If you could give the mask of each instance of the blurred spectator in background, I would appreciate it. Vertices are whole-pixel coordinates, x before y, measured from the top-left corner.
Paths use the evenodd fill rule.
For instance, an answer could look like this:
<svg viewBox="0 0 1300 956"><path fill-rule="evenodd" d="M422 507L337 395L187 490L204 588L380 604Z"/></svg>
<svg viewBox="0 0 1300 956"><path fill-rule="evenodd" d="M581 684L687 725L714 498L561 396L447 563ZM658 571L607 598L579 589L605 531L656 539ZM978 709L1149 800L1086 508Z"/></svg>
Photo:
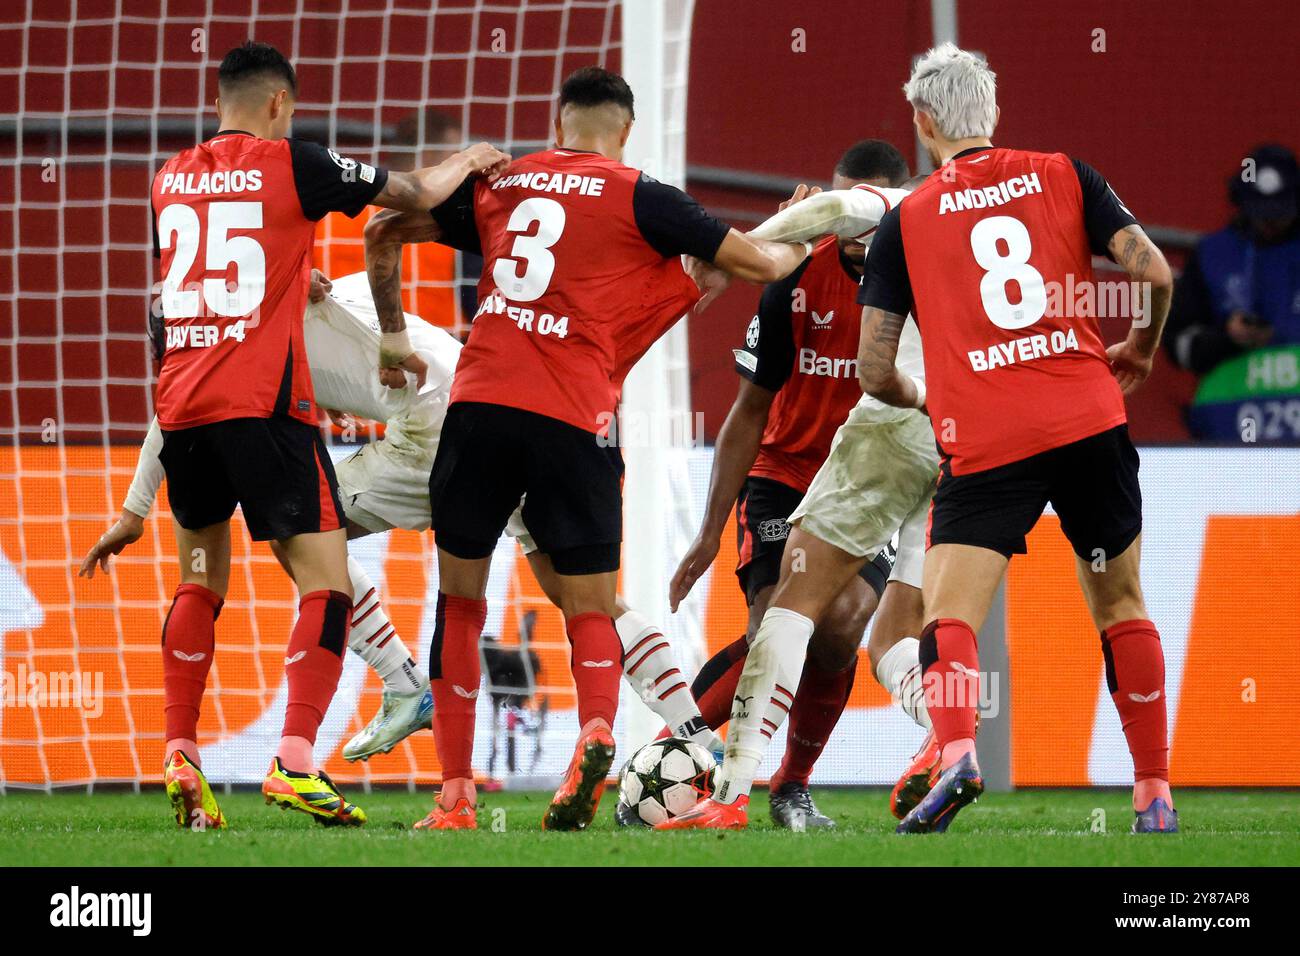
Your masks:
<svg viewBox="0 0 1300 956"><path fill-rule="evenodd" d="M1188 259L1174 295L1165 341L1176 363L1202 376L1224 361L1263 347L1300 344L1300 231L1297 214L1297 159L1291 151L1277 144L1258 147L1229 183L1230 197L1238 213L1228 226L1203 238Z"/></svg>
<svg viewBox="0 0 1300 956"><path fill-rule="evenodd" d="M457 252L434 242L406 246L402 270L405 309L433 324L459 332L465 331L472 313L461 303L457 283ZM463 131L458 120L430 106L412 113L402 119L382 141L380 163L388 168L405 171L440 163L464 144ZM376 207L371 206L353 220L339 213L330 213L317 228L314 264L331 279L365 270L363 228ZM474 257L475 261L462 263L462 274L476 282L481 261Z"/></svg>

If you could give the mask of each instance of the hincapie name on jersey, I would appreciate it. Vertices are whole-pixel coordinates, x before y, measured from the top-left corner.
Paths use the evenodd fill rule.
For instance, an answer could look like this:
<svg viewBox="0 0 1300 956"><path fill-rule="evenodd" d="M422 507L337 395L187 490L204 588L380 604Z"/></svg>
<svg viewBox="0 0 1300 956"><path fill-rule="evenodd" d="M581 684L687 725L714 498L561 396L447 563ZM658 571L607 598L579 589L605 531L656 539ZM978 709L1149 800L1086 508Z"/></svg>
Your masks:
<svg viewBox="0 0 1300 956"><path fill-rule="evenodd" d="M235 169L198 173L170 172L163 174L159 189L160 194L206 195L215 194L240 193L258 191L262 189L262 173L260 169Z"/></svg>
<svg viewBox="0 0 1300 956"><path fill-rule="evenodd" d="M987 208L1004 205L1027 195L1043 191L1036 171L1019 176L1015 176L994 185L977 188L968 188L960 191L941 194L939 206L939 215L967 210Z"/></svg>
<svg viewBox="0 0 1300 956"><path fill-rule="evenodd" d="M602 177L596 177L560 172L534 171L508 175L500 178L492 184L491 189L496 190L504 188L520 188L543 193L571 194L598 197L602 195L606 180Z"/></svg>

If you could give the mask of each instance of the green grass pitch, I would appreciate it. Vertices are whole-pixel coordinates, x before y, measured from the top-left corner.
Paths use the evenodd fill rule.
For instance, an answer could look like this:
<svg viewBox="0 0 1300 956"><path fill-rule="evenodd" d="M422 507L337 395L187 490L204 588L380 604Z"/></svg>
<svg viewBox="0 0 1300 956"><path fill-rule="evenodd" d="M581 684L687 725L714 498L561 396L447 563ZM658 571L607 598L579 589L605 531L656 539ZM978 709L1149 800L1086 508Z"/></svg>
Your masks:
<svg viewBox="0 0 1300 956"><path fill-rule="evenodd" d="M324 829L301 815L265 806L259 794L244 791L219 797L232 826L225 832L192 833L177 831L162 793L10 793L0 798L0 865L310 865L540 866L843 865L1111 866L1300 865L1300 792L1184 791L1177 794L1184 833L1167 837L1135 837L1127 833L1131 820L1127 793L1116 790L1032 791L987 795L963 813L943 836L896 837L883 790L820 790L814 792L822 809L840 820L837 831L796 834L774 830L768 820L766 791L755 792L749 831L738 833L659 833L618 828L612 819L613 793L607 795L594 827L584 833L543 833L539 825L549 794L515 792L481 794L478 833L417 833L408 827L428 809L430 795L401 792L347 793L368 811L370 823L362 830ZM1092 832L1097 810L1105 812L1106 832Z"/></svg>

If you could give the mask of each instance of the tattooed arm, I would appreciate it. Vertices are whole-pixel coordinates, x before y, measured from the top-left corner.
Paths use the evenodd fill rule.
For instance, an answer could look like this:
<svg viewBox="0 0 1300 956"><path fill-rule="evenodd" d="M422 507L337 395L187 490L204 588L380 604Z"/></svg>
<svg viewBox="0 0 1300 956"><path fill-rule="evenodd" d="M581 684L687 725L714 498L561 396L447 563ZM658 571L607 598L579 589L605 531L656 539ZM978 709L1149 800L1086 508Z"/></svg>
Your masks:
<svg viewBox="0 0 1300 956"><path fill-rule="evenodd" d="M418 387L423 385L427 364L412 350L407 333L401 298L401 266L404 247L409 243L438 241L443 233L429 211L414 213L386 209L380 211L367 222L364 231L366 270L380 327L379 373L382 383L394 388L404 387L406 382L403 370L416 374Z"/></svg>
<svg viewBox="0 0 1300 956"><path fill-rule="evenodd" d="M863 391L884 404L906 408L924 407L924 398L916 380L900 372L895 364L898 347L906 316L867 306L863 310L858 356L858 378Z"/></svg>
<svg viewBox="0 0 1300 956"><path fill-rule="evenodd" d="M496 177L508 164L511 157L487 143L478 143L468 149L455 153L438 165L409 172L389 171L385 185L372 201L376 205L397 210L416 213L430 209L442 203L470 176Z"/></svg>
<svg viewBox="0 0 1300 956"><path fill-rule="evenodd" d="M1136 318L1130 335L1147 354L1153 354L1158 346L1168 313L1172 296L1173 282L1171 271L1161 251L1138 225L1131 225L1117 232L1110 241L1109 249L1114 259L1134 281L1150 285L1150 298L1148 310L1140 319Z"/></svg>
<svg viewBox="0 0 1300 956"><path fill-rule="evenodd" d="M1153 361L1169 311L1173 289L1172 274L1164 256L1139 225L1133 224L1117 231L1110 240L1108 247L1112 257L1127 273L1134 282L1140 283L1146 308L1141 316L1136 314L1126 340L1106 350L1122 392L1127 395L1139 386L1150 373Z"/></svg>

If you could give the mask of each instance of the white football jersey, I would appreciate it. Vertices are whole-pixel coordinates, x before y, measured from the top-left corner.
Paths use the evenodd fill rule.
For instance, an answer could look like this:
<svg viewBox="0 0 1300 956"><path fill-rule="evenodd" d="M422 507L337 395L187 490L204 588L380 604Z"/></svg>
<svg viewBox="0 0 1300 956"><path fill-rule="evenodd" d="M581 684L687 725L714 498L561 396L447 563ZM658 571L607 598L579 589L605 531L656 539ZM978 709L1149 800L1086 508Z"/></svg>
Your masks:
<svg viewBox="0 0 1300 956"><path fill-rule="evenodd" d="M430 366L424 389L417 393L415 377L408 373L406 388L392 390L378 381L379 323L365 273L357 273L334 280L331 292L322 302L309 304L305 313L304 334L316 400L321 407L346 412L361 418L383 422L411 417L421 404L434 403L444 405L462 345L454 336L410 313L404 313L411 344Z"/></svg>

